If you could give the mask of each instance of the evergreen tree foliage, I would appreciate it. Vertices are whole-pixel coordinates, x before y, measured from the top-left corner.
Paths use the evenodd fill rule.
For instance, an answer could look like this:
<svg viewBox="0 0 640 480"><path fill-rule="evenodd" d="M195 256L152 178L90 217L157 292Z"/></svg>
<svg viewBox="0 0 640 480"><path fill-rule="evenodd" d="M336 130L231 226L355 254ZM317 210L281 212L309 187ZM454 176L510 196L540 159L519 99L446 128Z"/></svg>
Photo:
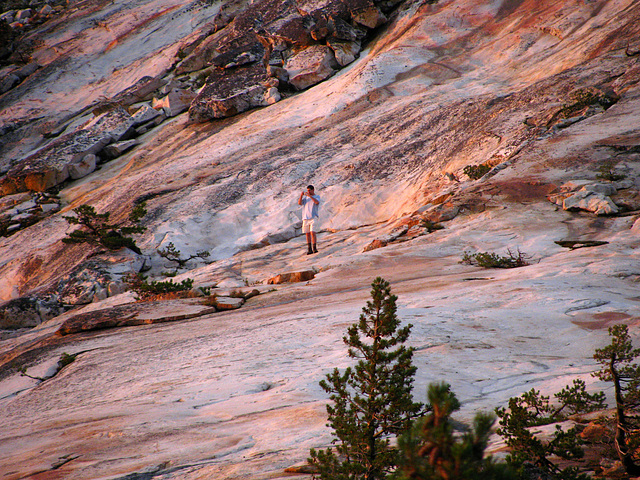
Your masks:
<svg viewBox="0 0 640 480"><path fill-rule="evenodd" d="M627 325L616 325L609 328L609 334L612 338L611 343L602 349L596 349L594 359L602 365L602 369L593 375L604 381L613 382L615 391L616 409L616 424L615 447L619 457L628 474L635 476L640 475L640 400L640 366L632 362L640 355L640 349L634 349L628 331Z"/></svg>
<svg viewBox="0 0 640 480"><path fill-rule="evenodd" d="M141 254L140 250L133 239L127 235L143 233L147 228L137 225L146 212L145 203L143 202L133 208L127 221L118 223L109 223L110 212L98 214L93 206L84 204L74 209L75 216L66 216L62 217L71 225L81 225L82 228L71 232L62 241L69 244L86 243L104 247L110 250L117 250L124 247L128 248L136 253Z"/></svg>
<svg viewBox="0 0 640 480"><path fill-rule="evenodd" d="M472 480L517 479L516 474L507 465L496 463L490 457L484 458L484 454L495 418L493 414L481 413L476 414L472 428L462 435L455 435L451 414L460 408L460 404L447 383L429 385L428 396L430 413L414 422L413 427L398 439L398 446L401 454L398 470L394 476L394 480Z"/></svg>
<svg viewBox="0 0 640 480"><path fill-rule="evenodd" d="M329 425L333 430L335 449L311 450L310 462L318 468L320 480L380 480L388 477L391 470L397 465L398 451L390 445L389 437L404 432L410 425L411 419L422 413L423 405L412 401L413 378L417 369L412 364L413 349L404 346L412 326L399 328L400 322L396 315L396 296L391 294L389 283L378 277L372 284L371 299L364 308L358 323L352 325L343 340L348 347L349 356L359 360L354 368L349 367L342 374L337 368L319 384L330 396L332 403L327 406Z"/></svg>
<svg viewBox="0 0 640 480"><path fill-rule="evenodd" d="M591 412L605 408L603 392L588 395L584 381L575 379L572 386L567 386L560 392L554 395L560 405L552 405L548 397L533 389L519 397L509 398L508 408L497 408L496 412L500 420L500 427L497 431L505 440L511 451L506 461L523 474L523 465L532 464L550 478L562 480L589 479L587 475L579 474L576 467L561 468L555 463L557 458L568 460L577 460L582 458L584 454L576 427L565 431L558 425L551 441L544 441L537 437L530 427L559 422L566 419L565 412L570 414Z"/></svg>

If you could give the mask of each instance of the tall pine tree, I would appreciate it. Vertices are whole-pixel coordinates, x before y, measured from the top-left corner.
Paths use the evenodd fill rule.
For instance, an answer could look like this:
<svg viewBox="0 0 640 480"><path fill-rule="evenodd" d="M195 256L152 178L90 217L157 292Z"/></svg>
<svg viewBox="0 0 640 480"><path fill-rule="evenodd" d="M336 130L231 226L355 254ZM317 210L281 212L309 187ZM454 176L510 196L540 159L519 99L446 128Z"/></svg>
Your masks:
<svg viewBox="0 0 640 480"><path fill-rule="evenodd" d="M319 384L329 394L333 404L327 406L329 421L328 425L333 429L335 449L311 450L310 462L318 468L320 480L380 480L386 478L398 461L398 451L389 444L389 437L403 432L409 427L411 419L422 413L423 404L413 402L412 395L413 381L416 369L412 364L413 349L403 346L409 335L412 325L398 329L400 322L396 315L396 296L391 294L389 283L378 277L372 284L371 299L364 308L358 323L352 325L343 339L348 348L348 355L359 360L354 368L349 367L341 374L337 368Z"/></svg>

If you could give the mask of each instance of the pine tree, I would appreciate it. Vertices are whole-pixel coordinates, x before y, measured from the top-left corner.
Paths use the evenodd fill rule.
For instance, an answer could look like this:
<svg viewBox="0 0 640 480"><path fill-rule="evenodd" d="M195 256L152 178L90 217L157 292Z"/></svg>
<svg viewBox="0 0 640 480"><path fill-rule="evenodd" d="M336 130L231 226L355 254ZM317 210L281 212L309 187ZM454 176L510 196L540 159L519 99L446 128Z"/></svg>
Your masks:
<svg viewBox="0 0 640 480"><path fill-rule="evenodd" d="M411 391L416 368L412 364L413 349L403 345L408 338L412 324L398 330L400 322L396 315L396 296L391 294L389 283L378 277L372 284L371 299L364 308L358 323L352 325L343 340L348 347L348 355L359 360L354 368L349 367L341 374L337 368L319 384L328 393L333 404L327 406L330 427L334 430L335 453L331 448L317 451L312 448L310 462L318 468L320 480L383 480L397 464L398 452L389 442L390 436L402 433L410 426L411 419L419 415L423 408L422 404L413 402Z"/></svg>
<svg viewBox="0 0 640 480"><path fill-rule="evenodd" d="M393 478L397 480L470 480L481 479L485 480L512 479L517 478L516 473L505 464L495 463L491 458L484 455L495 418L492 414L479 413L475 416L473 426L463 434L456 434L451 416L461 405L447 383L429 385L428 396L430 413L414 422L413 427L398 439L398 444L401 455L399 466Z"/></svg>
<svg viewBox="0 0 640 480"><path fill-rule="evenodd" d="M117 250L124 247L128 248L138 254L142 253L132 238L126 235L143 233L146 228L137 224L146 215L145 202L136 205L130 213L129 217L126 221L117 223L109 223L110 212L98 214L93 206L85 204L73 209L75 216L62 216L68 223L74 225L79 225L83 228L71 232L62 241L69 244L88 243L92 245L105 247L110 250Z"/></svg>
<svg viewBox="0 0 640 480"><path fill-rule="evenodd" d="M609 328L609 334L612 338L611 344L601 349L596 349L594 357L603 367L600 371L593 373L597 378L614 383L616 407L616 424L615 447L621 462L629 475L640 476L640 457L638 453L640 445L640 366L632 362L640 355L640 349L634 349L628 331L627 325L616 325Z"/></svg>

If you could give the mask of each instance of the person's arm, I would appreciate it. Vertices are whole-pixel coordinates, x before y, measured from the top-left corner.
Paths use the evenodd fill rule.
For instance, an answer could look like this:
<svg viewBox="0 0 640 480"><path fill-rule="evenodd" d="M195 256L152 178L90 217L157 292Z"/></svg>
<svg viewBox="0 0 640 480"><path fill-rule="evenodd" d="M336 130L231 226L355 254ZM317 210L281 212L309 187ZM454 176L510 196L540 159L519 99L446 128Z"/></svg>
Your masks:
<svg viewBox="0 0 640 480"><path fill-rule="evenodd" d="M298 203L300 205L302 205L303 202L302 201L305 194L304 190L303 192L301 192Z"/></svg>
<svg viewBox="0 0 640 480"><path fill-rule="evenodd" d="M311 199L315 205L319 205L320 202L313 196L309 196L310 200Z"/></svg>

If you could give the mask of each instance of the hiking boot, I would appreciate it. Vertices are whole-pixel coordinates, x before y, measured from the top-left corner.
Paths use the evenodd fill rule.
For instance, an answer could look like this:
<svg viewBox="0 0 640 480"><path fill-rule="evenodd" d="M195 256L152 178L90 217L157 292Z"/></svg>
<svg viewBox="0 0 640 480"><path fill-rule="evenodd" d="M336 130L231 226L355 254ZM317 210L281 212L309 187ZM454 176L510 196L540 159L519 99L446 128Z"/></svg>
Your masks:
<svg viewBox="0 0 640 480"><path fill-rule="evenodd" d="M318 251L315 244L314 244L312 249L313 253L318 253Z"/></svg>
<svg viewBox="0 0 640 480"><path fill-rule="evenodd" d="M310 244L308 247L307 255L310 255L314 253L313 249L312 248Z"/></svg>

